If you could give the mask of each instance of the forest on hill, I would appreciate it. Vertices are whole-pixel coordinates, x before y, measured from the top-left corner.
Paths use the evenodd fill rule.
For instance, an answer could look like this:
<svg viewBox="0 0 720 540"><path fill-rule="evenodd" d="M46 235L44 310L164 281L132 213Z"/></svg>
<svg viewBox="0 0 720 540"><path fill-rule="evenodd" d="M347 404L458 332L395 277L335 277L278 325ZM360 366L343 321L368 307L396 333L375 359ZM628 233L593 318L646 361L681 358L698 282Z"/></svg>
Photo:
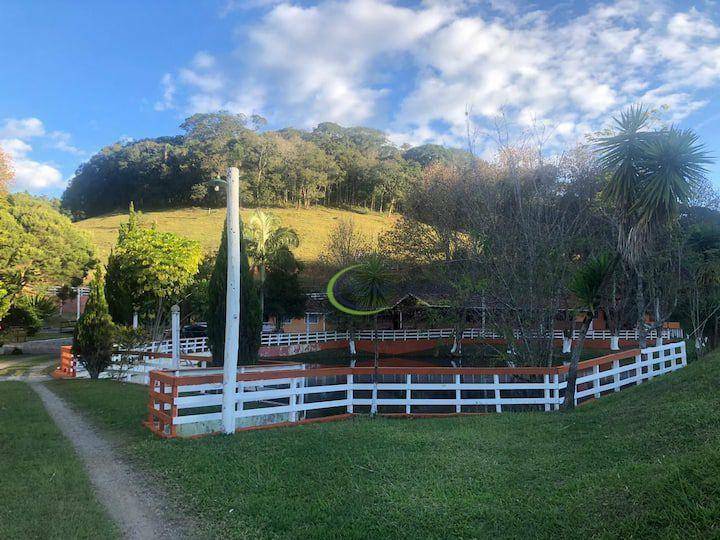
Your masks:
<svg viewBox="0 0 720 540"><path fill-rule="evenodd" d="M223 190L216 191L208 187L207 181L224 173L228 166L240 166L243 204L250 206L288 206L307 207L317 204L334 207L364 207L371 210L393 212L401 206L406 193L419 179L423 168L434 162L467 162L475 159L469 152L430 144L413 147L393 145L382 131L365 127L345 127L332 123L321 123L310 132L289 128L276 131L264 131L265 118L219 112L192 115L181 124L182 135L115 143L105 147L79 167L62 197L62 205L77 218L96 216L127 207L131 201L145 209L178 208L190 206L220 207L225 204Z"/></svg>

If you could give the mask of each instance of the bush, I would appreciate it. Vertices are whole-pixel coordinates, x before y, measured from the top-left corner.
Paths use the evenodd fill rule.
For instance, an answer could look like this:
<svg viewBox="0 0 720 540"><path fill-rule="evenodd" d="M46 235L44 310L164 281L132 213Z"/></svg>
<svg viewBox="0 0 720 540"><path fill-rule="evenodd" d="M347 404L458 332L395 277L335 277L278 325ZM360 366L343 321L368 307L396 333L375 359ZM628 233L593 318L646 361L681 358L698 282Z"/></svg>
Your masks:
<svg viewBox="0 0 720 540"><path fill-rule="evenodd" d="M90 294L83 314L76 325L73 338L73 354L77 355L81 363L89 373L92 379L97 379L102 372L111 364L113 340L115 333L115 328L109 313L107 302L105 298L102 273L98 270L90 286Z"/></svg>
<svg viewBox="0 0 720 540"><path fill-rule="evenodd" d="M35 311L42 321L46 320L57 313L58 309L57 301L53 298L39 294L37 295L32 295L28 297L28 303Z"/></svg>
<svg viewBox="0 0 720 540"><path fill-rule="evenodd" d="M2 321L2 328L10 330L15 329L15 341L19 340L21 333L27 336L32 336L36 334L42 326L42 319L28 297L23 296L17 299L8 311Z"/></svg>

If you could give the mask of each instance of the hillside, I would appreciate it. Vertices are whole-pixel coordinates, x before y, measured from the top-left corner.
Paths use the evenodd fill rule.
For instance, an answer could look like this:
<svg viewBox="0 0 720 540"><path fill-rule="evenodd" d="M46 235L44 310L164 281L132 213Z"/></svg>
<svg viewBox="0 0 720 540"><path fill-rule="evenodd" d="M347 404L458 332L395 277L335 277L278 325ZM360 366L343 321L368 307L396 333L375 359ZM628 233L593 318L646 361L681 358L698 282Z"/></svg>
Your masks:
<svg viewBox="0 0 720 540"><path fill-rule="evenodd" d="M337 221L348 218L353 220L369 239L375 240L381 232L389 228L398 217L379 213L360 213L317 206L306 209L284 208L264 208L265 211L274 213L281 219L283 224L296 230L302 242L294 254L308 266L308 273L318 275L318 261L330 232ZM147 223L156 223L159 230L176 233L200 242L204 250L211 251L217 249L223 224L225 219L225 209L218 209L185 208L143 212L143 220ZM98 217L91 218L74 223L76 227L89 233L93 242L97 247L100 260L105 263L111 249L116 242L119 225L127 220L127 213L116 213ZM243 219L247 219L254 209L243 209L241 212Z"/></svg>

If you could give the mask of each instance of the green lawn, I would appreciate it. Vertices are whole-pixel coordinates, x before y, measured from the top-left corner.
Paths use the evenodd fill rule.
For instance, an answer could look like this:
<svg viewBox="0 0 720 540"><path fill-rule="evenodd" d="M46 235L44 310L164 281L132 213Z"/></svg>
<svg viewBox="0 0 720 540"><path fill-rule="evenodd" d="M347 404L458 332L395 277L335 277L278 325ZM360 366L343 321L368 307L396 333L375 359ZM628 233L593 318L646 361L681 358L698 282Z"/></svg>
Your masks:
<svg viewBox="0 0 720 540"><path fill-rule="evenodd" d="M49 384L121 440L125 451L142 466L166 479L168 492L208 527L208 533L232 537L330 538L623 537L718 537L720 526L720 354L685 369L581 407L575 413L525 413L419 420L365 419L241 433L234 436L168 441L153 437L139 425L145 414L147 388L106 381L55 381Z"/></svg>
<svg viewBox="0 0 720 540"><path fill-rule="evenodd" d="M96 500L86 475L70 444L61 434L46 412L39 398L27 384L19 382L0 382L0 538L7 539L34 538L118 538L118 532Z"/></svg>

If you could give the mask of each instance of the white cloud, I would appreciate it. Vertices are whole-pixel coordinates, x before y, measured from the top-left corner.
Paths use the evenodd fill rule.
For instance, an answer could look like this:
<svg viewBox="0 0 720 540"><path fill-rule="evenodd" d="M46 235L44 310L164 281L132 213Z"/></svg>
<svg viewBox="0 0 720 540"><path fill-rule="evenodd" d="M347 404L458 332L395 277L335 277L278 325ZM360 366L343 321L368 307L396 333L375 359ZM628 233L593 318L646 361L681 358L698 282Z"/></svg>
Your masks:
<svg viewBox="0 0 720 540"><path fill-rule="evenodd" d="M46 133L42 121L37 118L32 117L21 119L9 118L5 119L0 127L0 138L16 138L23 139L42 136Z"/></svg>
<svg viewBox="0 0 720 540"><path fill-rule="evenodd" d="M27 143L17 138L11 139L0 139L0 146L8 152L12 159L15 171L15 177L12 184L12 190L37 192L53 188L60 188L64 186L62 174L57 168L47 163L41 163L28 157L28 154L32 151L32 147Z"/></svg>
<svg viewBox="0 0 720 540"><path fill-rule="evenodd" d="M67 153L73 154L79 156L84 156L88 154L71 143L72 136L69 133L61 131L53 131L47 134L52 147Z"/></svg>
<svg viewBox="0 0 720 540"><path fill-rule="evenodd" d="M162 98L154 104L155 111L162 111L174 108L175 106L174 101L174 97L177 89L173 77L170 73L165 73L160 81L163 89Z"/></svg>
<svg viewBox="0 0 720 540"><path fill-rule="evenodd" d="M31 117L21 119L7 118L0 122L0 145L12 158L15 171L15 177L13 181L13 190L22 191L40 192L62 188L66 183L60 170L52 163L37 160L32 155L34 148L29 141L34 140L38 141L41 146L80 156L87 153L71 144L71 134L61 131L53 131L47 132L43 123L39 118Z"/></svg>
<svg viewBox="0 0 720 540"><path fill-rule="evenodd" d="M642 100L656 106L669 105L672 120L679 120L706 105L698 95L704 89L720 86L720 24L713 10L675 9L662 0L619 0L588 6L583 12L556 7L546 11L531 10L514 0L440 2L427 0L415 8L380 0L326 0L313 5L265 2L260 20L238 30L241 42L232 58L220 58L201 51L174 75L167 74L162 103L177 101L185 112L206 112L223 108L238 112L261 112L285 125L307 126L326 120L348 124L369 123L386 128L397 141L403 135L415 143L430 140L457 144L463 139L466 105L472 105L474 118L487 129L501 111L521 126L540 124L554 127L554 142L562 145L582 135L583 130L598 129L608 117L628 104Z"/></svg>

